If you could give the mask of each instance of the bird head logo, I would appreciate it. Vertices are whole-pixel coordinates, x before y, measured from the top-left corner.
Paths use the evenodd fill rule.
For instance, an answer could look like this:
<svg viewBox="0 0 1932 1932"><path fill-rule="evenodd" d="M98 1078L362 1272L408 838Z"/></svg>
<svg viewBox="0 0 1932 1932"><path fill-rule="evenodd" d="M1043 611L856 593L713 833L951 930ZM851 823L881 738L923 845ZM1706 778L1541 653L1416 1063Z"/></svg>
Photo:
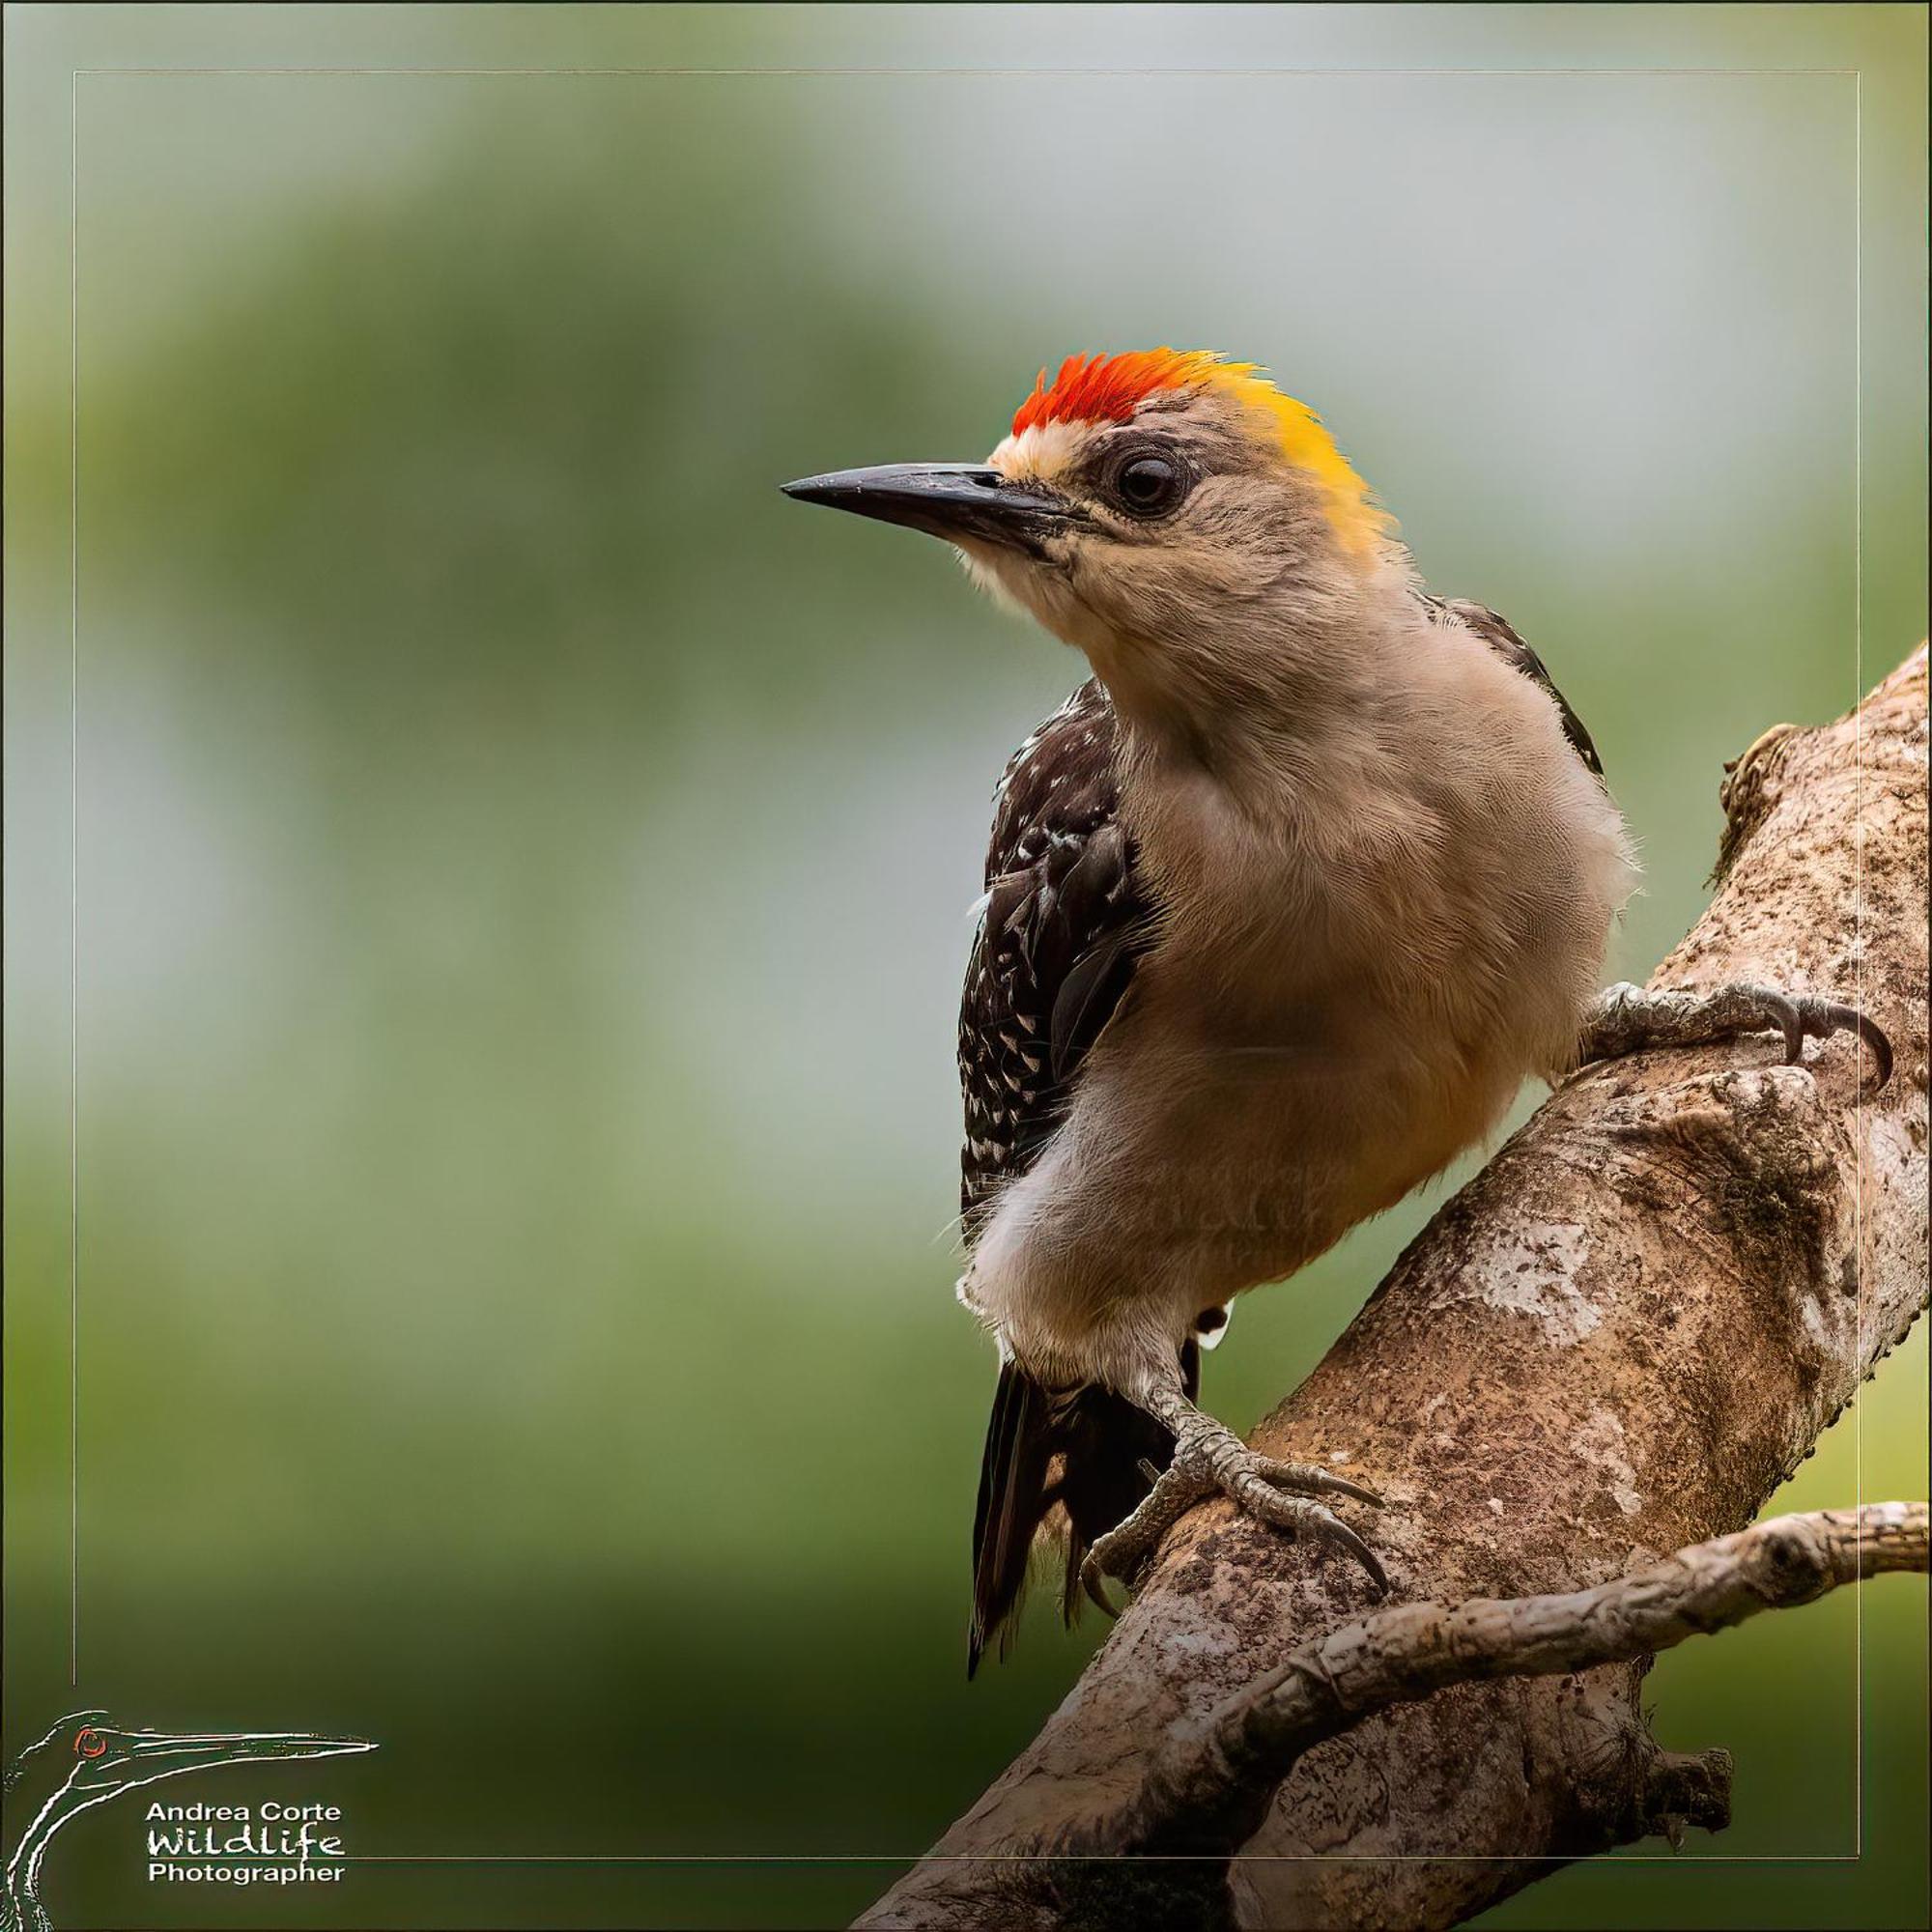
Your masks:
<svg viewBox="0 0 1932 1932"><path fill-rule="evenodd" d="M0 1932L48 1932L50 1922L39 1895L45 1854L56 1833L74 1817L132 1790L185 1775L246 1763L298 1760L364 1752L376 1747L365 1739L300 1732L170 1731L124 1728L111 1722L103 1710L72 1712L18 1753L6 1770L7 1854L0 1903Z"/></svg>

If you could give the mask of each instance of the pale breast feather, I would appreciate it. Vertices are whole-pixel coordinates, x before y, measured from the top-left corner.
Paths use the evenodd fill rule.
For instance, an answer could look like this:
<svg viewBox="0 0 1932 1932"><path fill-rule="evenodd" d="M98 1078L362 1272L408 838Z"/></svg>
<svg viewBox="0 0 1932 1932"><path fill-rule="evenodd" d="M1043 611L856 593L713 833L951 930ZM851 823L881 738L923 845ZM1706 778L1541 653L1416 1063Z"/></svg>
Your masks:
<svg viewBox="0 0 1932 1932"><path fill-rule="evenodd" d="M1029 1168L1066 1113L1080 1063L1126 994L1150 910L1138 879L1131 844L1119 821L1115 715L1099 682L1089 681L1033 733L1010 760L997 792L980 920L968 964L960 1014L959 1064L965 1114L961 1203L967 1237L975 1236L998 1189Z"/></svg>

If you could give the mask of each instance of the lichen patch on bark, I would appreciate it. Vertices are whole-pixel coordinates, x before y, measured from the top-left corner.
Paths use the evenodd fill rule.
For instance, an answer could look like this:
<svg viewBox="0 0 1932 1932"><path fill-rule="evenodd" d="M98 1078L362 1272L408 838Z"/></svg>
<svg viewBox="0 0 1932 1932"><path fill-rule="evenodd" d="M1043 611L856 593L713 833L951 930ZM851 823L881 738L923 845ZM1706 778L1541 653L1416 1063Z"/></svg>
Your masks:
<svg viewBox="0 0 1932 1932"><path fill-rule="evenodd" d="M1472 1257L1456 1278L1441 1285L1430 1305L1441 1309L1465 1299L1477 1301L1492 1309L1528 1317L1549 1347L1571 1347L1599 1328L1602 1318L1580 1290L1578 1275L1592 1249L1589 1232L1578 1222L1547 1222L1519 1231L1499 1230L1487 1251Z"/></svg>

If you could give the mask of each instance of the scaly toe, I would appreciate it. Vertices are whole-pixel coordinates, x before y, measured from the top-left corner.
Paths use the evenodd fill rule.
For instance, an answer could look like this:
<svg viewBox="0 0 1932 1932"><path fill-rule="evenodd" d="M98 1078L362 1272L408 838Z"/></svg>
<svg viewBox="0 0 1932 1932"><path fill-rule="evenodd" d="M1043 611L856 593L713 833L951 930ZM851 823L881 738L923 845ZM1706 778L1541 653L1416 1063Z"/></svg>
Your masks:
<svg viewBox="0 0 1932 1932"><path fill-rule="evenodd" d="M1211 1476L1191 1460L1183 1465L1179 1456L1174 1466L1163 1472L1144 1462L1142 1471L1151 1481L1151 1492L1127 1519L1094 1541L1082 1564L1080 1582L1086 1594L1112 1616L1119 1614L1105 1597L1101 1579L1109 1575L1130 1580L1141 1564L1151 1558L1167 1530L1198 1501L1217 1487Z"/></svg>
<svg viewBox="0 0 1932 1932"><path fill-rule="evenodd" d="M1280 1529L1315 1536L1343 1547L1360 1563L1379 1593L1388 1590L1386 1572L1367 1542L1313 1495L1345 1496L1375 1508L1382 1505L1380 1495L1323 1467L1264 1456L1251 1449L1222 1424L1178 1403L1163 1419L1177 1438L1169 1467L1163 1471L1143 1461L1141 1470L1151 1491L1128 1518L1094 1542L1081 1564L1078 1581L1082 1592L1111 1618L1119 1614L1106 1594L1104 1579L1110 1576L1130 1581L1159 1547L1166 1533L1199 1501L1219 1492L1256 1519Z"/></svg>
<svg viewBox="0 0 1932 1932"><path fill-rule="evenodd" d="M1800 1064L1806 1029L1798 1004L1782 993L1771 988L1758 988L1753 991L1763 1008L1767 1023L1776 1026L1783 1036L1785 1064L1792 1065Z"/></svg>

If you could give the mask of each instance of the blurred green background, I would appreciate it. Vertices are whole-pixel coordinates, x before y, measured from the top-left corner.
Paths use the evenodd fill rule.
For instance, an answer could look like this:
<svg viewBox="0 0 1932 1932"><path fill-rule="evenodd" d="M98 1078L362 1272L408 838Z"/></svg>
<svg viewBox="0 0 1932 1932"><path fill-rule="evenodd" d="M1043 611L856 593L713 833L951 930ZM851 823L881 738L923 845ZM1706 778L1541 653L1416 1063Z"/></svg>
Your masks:
<svg viewBox="0 0 1932 1932"><path fill-rule="evenodd" d="M1081 668L971 594L940 547L784 503L779 480L845 463L982 455L1039 366L1071 350L1179 342L1263 358L1323 413L1396 512L1433 585L1494 604L1535 642L1594 731L1647 861L1614 965L1640 978L1698 912L1716 838L1719 767L1769 724L1839 712L1856 695L1857 423L1863 424L1864 681L1923 633L1922 9L1195 9L11 8L7 22L7 1719L10 1747L80 1702L133 1723L344 1728L381 1741L371 1757L176 1792L338 1802L358 1864L341 1887L270 1898L148 1888L135 1805L102 1807L59 1841L46 1890L60 1926L827 1924L856 1913L1030 1738L1094 1642L1036 1614L1011 1666L963 1682L965 1548L991 1363L950 1293L957 1121L950 1036L992 777ZM1495 1926L1923 1924L1925 1595L1897 1580L1672 1654L1650 1680L1663 1739L1738 1754L1732 1830L1555 1878L1492 1914ZM1411 1203L1242 1316L1207 1398L1244 1428L1318 1359L1435 1201ZM1889 1363L1778 1506L1923 1492L1924 1332ZM80 1685L68 1681L69 834L75 854ZM70 824L70 270L77 292L77 721ZM1858 80L1863 71L1863 388L1859 413ZM70 261L70 77L74 71L77 243ZM1236 73L1238 67L1488 71Z"/></svg>

